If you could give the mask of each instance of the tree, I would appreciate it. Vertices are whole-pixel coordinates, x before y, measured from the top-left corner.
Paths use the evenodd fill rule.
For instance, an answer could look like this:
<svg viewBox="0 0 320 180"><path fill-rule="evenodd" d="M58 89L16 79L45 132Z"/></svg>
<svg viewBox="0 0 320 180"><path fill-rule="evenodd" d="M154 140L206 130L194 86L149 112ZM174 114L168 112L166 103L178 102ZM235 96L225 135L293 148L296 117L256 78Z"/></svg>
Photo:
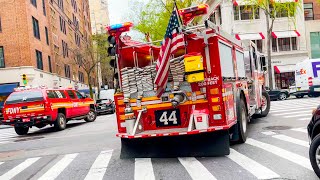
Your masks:
<svg viewBox="0 0 320 180"><path fill-rule="evenodd" d="M73 50L75 56L74 60L76 65L77 65L84 70L88 78L88 82L90 93L90 97L93 98L93 93L92 86L94 82L93 82L91 78L93 74L97 74L95 70L98 65L107 63L109 59L107 50L108 48L108 39L107 41L108 36L105 34L97 34L92 36L91 40L92 42L88 47L81 51L80 49Z"/></svg>
<svg viewBox="0 0 320 180"><path fill-rule="evenodd" d="M245 8L247 9L252 7L252 11L255 13L257 9L261 9L264 13L266 17L267 33L267 50L268 64L269 84L269 88L273 88L272 74L271 57L271 49L272 33L275 19L281 15L287 15L289 21L290 19L294 22L296 15L298 7L300 7L300 2L288 2L282 1L285 3L281 3L281 1L277 0L245 0L244 4L247 4ZM255 14L252 15L255 16Z"/></svg>
<svg viewBox="0 0 320 180"><path fill-rule="evenodd" d="M150 0L140 11L139 15L133 20L136 20L134 29L144 34L149 33L151 39L154 40L160 40L164 37L169 20L170 17L174 6L174 0L169 0L165 1L165 3L161 0ZM181 1L177 0L177 5L179 9L186 8L184 7L189 7L195 4L199 4L202 0L187 0Z"/></svg>

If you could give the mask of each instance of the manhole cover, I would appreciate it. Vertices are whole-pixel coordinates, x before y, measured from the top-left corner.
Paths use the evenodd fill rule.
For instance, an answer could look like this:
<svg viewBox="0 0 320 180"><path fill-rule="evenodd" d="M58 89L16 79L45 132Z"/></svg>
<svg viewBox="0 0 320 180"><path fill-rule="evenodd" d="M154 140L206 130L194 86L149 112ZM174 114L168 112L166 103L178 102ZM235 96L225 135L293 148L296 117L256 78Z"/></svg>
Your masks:
<svg viewBox="0 0 320 180"><path fill-rule="evenodd" d="M263 128L265 130L285 130L293 128L289 126L268 126Z"/></svg>
<svg viewBox="0 0 320 180"><path fill-rule="evenodd" d="M35 140L45 138L43 137L29 137L27 138L23 138L15 140L14 142L20 142L24 141Z"/></svg>

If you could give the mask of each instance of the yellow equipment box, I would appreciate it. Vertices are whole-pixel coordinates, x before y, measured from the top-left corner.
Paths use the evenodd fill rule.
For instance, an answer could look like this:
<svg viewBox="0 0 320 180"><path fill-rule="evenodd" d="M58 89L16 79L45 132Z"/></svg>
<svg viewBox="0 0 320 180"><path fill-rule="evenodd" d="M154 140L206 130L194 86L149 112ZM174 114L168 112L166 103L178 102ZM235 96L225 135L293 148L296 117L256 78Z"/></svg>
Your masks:
<svg viewBox="0 0 320 180"><path fill-rule="evenodd" d="M190 72L202 70L204 69L203 66L203 59L201 55L196 55L192 56L188 56L184 58L185 72Z"/></svg>
<svg viewBox="0 0 320 180"><path fill-rule="evenodd" d="M191 83L204 81L204 72L198 72L200 73L196 73L187 75L187 82Z"/></svg>

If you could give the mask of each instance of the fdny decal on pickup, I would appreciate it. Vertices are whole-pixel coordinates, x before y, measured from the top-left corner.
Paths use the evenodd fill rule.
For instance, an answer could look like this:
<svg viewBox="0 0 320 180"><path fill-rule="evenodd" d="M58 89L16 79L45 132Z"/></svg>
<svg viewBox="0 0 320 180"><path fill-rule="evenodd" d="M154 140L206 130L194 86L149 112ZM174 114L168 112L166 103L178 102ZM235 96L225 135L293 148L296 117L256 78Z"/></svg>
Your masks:
<svg viewBox="0 0 320 180"><path fill-rule="evenodd" d="M15 114L20 113L20 109L22 108L18 107L15 107L13 108L7 108L6 110L6 114Z"/></svg>

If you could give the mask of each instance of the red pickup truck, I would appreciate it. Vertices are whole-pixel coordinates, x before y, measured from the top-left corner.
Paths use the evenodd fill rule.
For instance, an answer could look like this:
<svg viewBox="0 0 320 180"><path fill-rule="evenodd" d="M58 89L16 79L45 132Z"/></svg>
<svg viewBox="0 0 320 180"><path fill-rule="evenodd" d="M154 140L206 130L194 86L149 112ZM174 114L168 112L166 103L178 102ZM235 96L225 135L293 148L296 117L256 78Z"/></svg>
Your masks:
<svg viewBox="0 0 320 180"><path fill-rule="evenodd" d="M93 100L72 89L49 89L45 88L23 89L17 89L12 93L11 93L5 102L3 110L4 119L1 124L14 126L15 130L18 135L24 135L28 133L29 128L34 126L41 128L49 124L54 126L57 130L62 130L66 128L66 123L70 120L79 120L83 119L88 122L93 122L96 118L96 112Z"/></svg>

